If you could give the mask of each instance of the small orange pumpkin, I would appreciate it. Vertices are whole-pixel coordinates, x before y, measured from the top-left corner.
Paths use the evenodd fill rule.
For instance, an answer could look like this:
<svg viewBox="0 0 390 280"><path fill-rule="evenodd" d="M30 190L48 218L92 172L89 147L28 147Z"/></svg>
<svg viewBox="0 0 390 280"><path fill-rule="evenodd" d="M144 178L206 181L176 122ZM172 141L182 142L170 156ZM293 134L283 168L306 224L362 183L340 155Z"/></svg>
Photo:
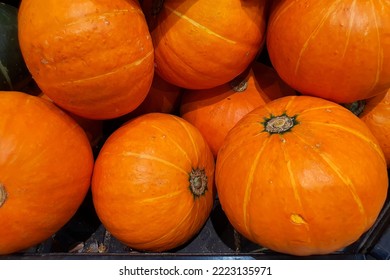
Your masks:
<svg viewBox="0 0 390 280"><path fill-rule="evenodd" d="M230 82L220 86L211 89L197 90L188 90L183 93L180 109L180 115L199 129L208 143L213 153L215 158L222 143L228 132L241 118L252 110L274 99L287 95L292 95L296 92L290 88L281 80L273 69L261 63L254 62L247 71Z"/></svg>
<svg viewBox="0 0 390 280"><path fill-rule="evenodd" d="M183 88L194 89L201 89L212 88L227 83L246 69L264 45L265 40L266 14L266 0L215 0L211 3L207 0L165 0L157 17L157 23L151 33L155 49L155 69L160 76L169 82Z"/></svg>
<svg viewBox="0 0 390 280"><path fill-rule="evenodd" d="M298 0L292 1L281 0L273 2L267 28L267 49L273 65L280 76L286 83L301 93L320 97L340 103L347 103L369 98L390 87L390 41L388 37L390 33L390 4L383 4L379 1L347 1L325 0Z"/></svg>
<svg viewBox="0 0 390 280"><path fill-rule="evenodd" d="M151 251L167 251L185 243L199 231L207 219L211 211L214 197L214 161L211 151L199 131L188 122L174 115L159 113L150 113L131 120L112 133L103 146L96 160L92 183L92 192L94 205L99 218L108 231L119 240L133 249Z"/></svg>
<svg viewBox="0 0 390 280"><path fill-rule="evenodd" d="M92 1L88 0L26 0L21 2L18 16L19 36L20 47L27 66L39 88L57 104L68 111L89 119L107 119L121 116L134 110L145 98L152 82L154 67L154 52L152 42L145 19L138 2L133 0Z"/></svg>
<svg viewBox="0 0 390 280"><path fill-rule="evenodd" d="M389 143L390 135L390 89L389 89L373 97L366 100L358 101L351 104L344 105L348 108L363 120L377 139L384 153L386 160L388 168L390 168L390 141Z"/></svg>
<svg viewBox="0 0 390 280"><path fill-rule="evenodd" d="M92 173L94 160L91 147L85 133L75 121L49 101L19 92L0 92L0 108L1 112L0 127L0 254L9 254L26 249L47 239L61 228L74 214L82 202L88 190Z"/></svg>
<svg viewBox="0 0 390 280"><path fill-rule="evenodd" d="M355 241L372 226L385 202L388 188L388 177L386 163L378 142L363 121L341 105L320 98L305 96L289 96L274 100L244 116L228 134L218 154L216 166L216 184L220 202L231 224L243 235L254 242L275 251L295 255L327 254L341 249Z"/></svg>

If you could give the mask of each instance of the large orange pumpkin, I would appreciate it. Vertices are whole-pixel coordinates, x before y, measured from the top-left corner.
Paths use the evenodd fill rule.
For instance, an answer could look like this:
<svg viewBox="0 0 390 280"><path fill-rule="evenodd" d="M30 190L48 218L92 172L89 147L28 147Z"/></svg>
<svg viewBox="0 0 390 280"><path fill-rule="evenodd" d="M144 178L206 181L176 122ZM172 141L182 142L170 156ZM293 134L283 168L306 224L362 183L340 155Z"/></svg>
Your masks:
<svg viewBox="0 0 390 280"><path fill-rule="evenodd" d="M137 1L131 0L112 0L108 1L72 0L59 1L55 0L26 0L21 3L18 16L19 36L21 50L27 66L41 90L53 100L56 104L73 113L91 119L105 119L114 118L128 113L137 107L146 96L151 84L154 70L153 66L154 56L152 42L144 16Z"/></svg>
<svg viewBox="0 0 390 280"><path fill-rule="evenodd" d="M90 144L86 135L80 126L70 117L50 102L41 98L18 92L0 92L0 108L1 112L0 127L0 254L7 254L16 252L37 244L48 238L60 229L74 214L82 202L90 185L94 161Z"/></svg>
<svg viewBox="0 0 390 280"><path fill-rule="evenodd" d="M386 160L388 168L390 168L390 141L389 143L390 135L390 89L389 89L373 97L368 99L355 102L351 104L344 105L348 108L363 120L377 139L384 153Z"/></svg>
<svg viewBox="0 0 390 280"><path fill-rule="evenodd" d="M369 98L390 87L390 13L390 6L380 1L369 1L303 0L280 0L274 2L268 24L267 31L267 48L273 65L283 80L301 93L320 97L340 103L346 103Z"/></svg>
<svg viewBox="0 0 390 280"><path fill-rule="evenodd" d="M213 153L215 158L222 143L228 132L241 118L252 110L274 99L287 95L292 95L296 93L281 80L273 69L261 63L254 62L247 71L230 82L220 86L211 89L197 90L188 90L183 93L180 109L180 115L199 129L208 143Z"/></svg>
<svg viewBox="0 0 390 280"><path fill-rule="evenodd" d="M106 229L120 241L134 249L152 251L166 251L174 248L186 242L198 232L206 221L211 211L214 197L214 162L212 154L207 144L198 130L186 121L174 115L159 113L149 113L141 116L128 122L118 129L111 135L103 146L96 160L92 183L92 192L94 205L98 215Z"/></svg>
<svg viewBox="0 0 390 280"><path fill-rule="evenodd" d="M388 175L383 153L376 139L365 124L351 112L339 104L319 98L306 96L287 96L270 102L244 116L228 134L218 154L216 166L216 185L221 204L230 222L242 234L254 242L275 251L296 255L327 254L343 248L355 241L373 225L385 201L388 187Z"/></svg>
<svg viewBox="0 0 390 280"><path fill-rule="evenodd" d="M184 88L195 89L211 88L228 82L245 70L253 60L264 44L265 38L265 6L266 0L219 0L211 2L207 0L165 0L157 19L157 24L151 32L155 49L155 69L166 81Z"/></svg>

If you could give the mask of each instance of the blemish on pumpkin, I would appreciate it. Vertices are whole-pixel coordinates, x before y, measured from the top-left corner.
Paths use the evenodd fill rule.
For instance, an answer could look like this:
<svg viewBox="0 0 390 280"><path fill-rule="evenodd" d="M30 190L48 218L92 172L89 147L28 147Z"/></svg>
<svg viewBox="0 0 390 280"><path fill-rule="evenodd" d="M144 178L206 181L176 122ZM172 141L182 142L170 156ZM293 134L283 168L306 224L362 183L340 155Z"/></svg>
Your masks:
<svg viewBox="0 0 390 280"><path fill-rule="evenodd" d="M293 223L298 225L307 224L307 223L303 217L299 214L293 213L292 215L291 213L290 219Z"/></svg>
<svg viewBox="0 0 390 280"><path fill-rule="evenodd" d="M48 60L47 60L44 58L42 58L41 61L41 63L46 65L47 64L49 63Z"/></svg>
<svg viewBox="0 0 390 280"><path fill-rule="evenodd" d="M204 169L192 169L192 170L189 175L189 179L190 183L189 188L194 197L194 199L201 196L202 195L208 190L208 180L205 172Z"/></svg>
<svg viewBox="0 0 390 280"><path fill-rule="evenodd" d="M0 207L2 207L7 199L8 196L5 188L3 184L0 183Z"/></svg>

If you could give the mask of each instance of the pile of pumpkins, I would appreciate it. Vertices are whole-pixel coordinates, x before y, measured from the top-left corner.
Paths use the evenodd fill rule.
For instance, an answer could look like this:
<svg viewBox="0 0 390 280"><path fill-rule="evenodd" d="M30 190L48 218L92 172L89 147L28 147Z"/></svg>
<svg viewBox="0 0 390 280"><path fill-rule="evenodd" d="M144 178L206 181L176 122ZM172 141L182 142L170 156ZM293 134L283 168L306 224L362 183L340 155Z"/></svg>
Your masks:
<svg viewBox="0 0 390 280"><path fill-rule="evenodd" d="M251 0L128 0L97 1L93 0L21 0L16 23L6 23L18 30L12 38L14 52L20 51L22 61L9 55L7 64L27 67L15 75L1 57L0 76L5 77L0 94L0 255L20 252L47 239L67 223L75 213L90 189L97 215L107 230L120 241L135 250L158 252L168 251L186 243L201 230L218 198L229 221L236 230L251 241L276 252L300 256L332 253L354 243L374 224L386 200L390 159L390 39L390 6L379 1ZM107 136L96 157L91 150L102 130L101 126L114 120L121 123ZM30 75L39 92L32 94L21 85ZM0 3L1 15L6 6Z"/></svg>

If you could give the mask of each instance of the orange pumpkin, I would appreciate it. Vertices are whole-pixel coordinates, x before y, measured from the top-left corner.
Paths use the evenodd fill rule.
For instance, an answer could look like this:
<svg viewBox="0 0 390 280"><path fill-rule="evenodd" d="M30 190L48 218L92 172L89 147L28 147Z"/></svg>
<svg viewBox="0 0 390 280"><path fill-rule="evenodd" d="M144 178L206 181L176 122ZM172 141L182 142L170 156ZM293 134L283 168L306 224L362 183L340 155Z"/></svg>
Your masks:
<svg viewBox="0 0 390 280"><path fill-rule="evenodd" d="M379 142L381 148L384 153L386 160L388 168L390 168L390 145L389 141L390 137L390 89L388 89L374 97L364 100L344 105L348 108L363 120L369 128Z"/></svg>
<svg viewBox="0 0 390 280"><path fill-rule="evenodd" d="M174 115L159 113L151 113L143 115L128 122L112 133L103 146L96 160L92 183L92 192L94 205L99 218L108 231L119 240L133 249L151 251L167 251L185 243L199 231L207 219L211 211L214 197L214 161L210 150L199 131L186 121Z"/></svg>
<svg viewBox="0 0 390 280"><path fill-rule="evenodd" d="M62 1L52 0L26 0L21 3L18 16L19 36L21 50L27 66L40 89L61 107L75 114L91 119L105 119L114 118L128 113L136 108L146 97L152 81L154 68L153 63L154 59L153 46L146 22L138 2L133 0L113 0L109 1L71 0Z"/></svg>
<svg viewBox="0 0 390 280"><path fill-rule="evenodd" d="M268 23L267 32L267 47L272 64L283 80L298 91L304 94L320 97L340 103L347 103L369 98L390 87L390 42L388 38L390 31L390 6L379 1L298 0L294 1L279 0L274 2Z"/></svg>
<svg viewBox="0 0 390 280"><path fill-rule="evenodd" d="M295 255L327 254L341 249L355 241L372 226L385 202L388 188L388 177L385 159L378 142L365 124L351 112L339 104L319 98L306 96L287 96L270 102L244 116L228 134L217 158L215 179L220 202L231 224L242 234L254 242L275 251Z"/></svg>
<svg viewBox="0 0 390 280"><path fill-rule="evenodd" d="M135 110L121 118L127 120L131 118L145 114L154 112L165 113L170 113L174 114L179 107L181 94L181 88L169 83L161 78L159 75L155 74L153 78L153 81L149 91L145 99Z"/></svg>
<svg viewBox="0 0 390 280"><path fill-rule="evenodd" d="M273 69L261 63L255 62L251 66L247 71L229 83L211 89L197 90L188 90L183 94L180 109L180 115L199 129L208 143L215 158L225 137L230 129L245 115L257 107L263 105L271 100L287 95L292 95L296 93L281 80Z"/></svg>
<svg viewBox="0 0 390 280"><path fill-rule="evenodd" d="M211 88L228 82L245 70L263 47L265 39L265 5L266 1L262 0L223 0L213 1L211 5L209 0L165 0L157 18L157 24L151 32L155 49L155 69L165 80L182 88L197 89Z"/></svg>
<svg viewBox="0 0 390 280"><path fill-rule="evenodd" d="M0 254L7 254L16 252L37 244L47 239L61 228L74 214L84 199L90 184L94 161L90 144L83 130L74 120L50 102L41 98L18 92L0 92L0 108L2 116L0 122Z"/></svg>

